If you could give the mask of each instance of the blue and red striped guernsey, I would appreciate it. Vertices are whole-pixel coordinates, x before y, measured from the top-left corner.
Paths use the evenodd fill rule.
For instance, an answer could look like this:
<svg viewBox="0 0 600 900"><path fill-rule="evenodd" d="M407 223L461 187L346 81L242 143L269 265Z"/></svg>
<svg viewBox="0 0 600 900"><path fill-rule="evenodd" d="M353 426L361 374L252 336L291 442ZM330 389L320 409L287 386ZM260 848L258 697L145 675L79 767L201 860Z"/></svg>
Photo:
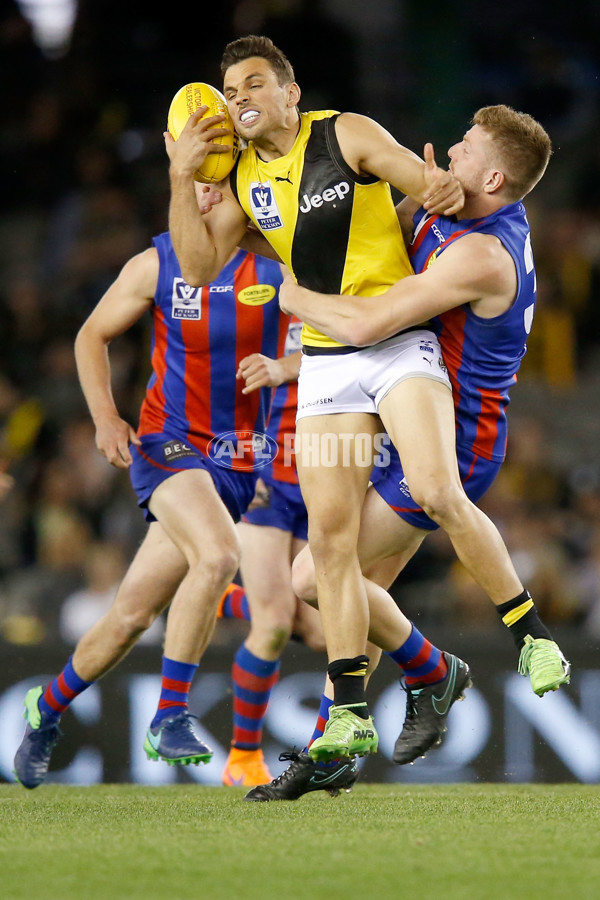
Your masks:
<svg viewBox="0 0 600 900"><path fill-rule="evenodd" d="M274 392L267 433L277 444L279 451L270 466L270 474L275 480L291 484L298 484L298 479L294 449L296 411L297 413L297 380L281 384ZM295 317L291 317L284 349L284 355L289 355L301 349L301 339L302 323Z"/></svg>
<svg viewBox="0 0 600 900"><path fill-rule="evenodd" d="M409 253L415 273L423 272L456 240L470 233L488 233L497 236L513 259L517 275L517 295L511 308L501 315L491 318L478 317L467 303L432 319L432 327L439 339L445 364L452 384L457 424L457 444L467 447L487 460L502 461L506 452L507 432L506 413L510 389L515 382L533 320L536 300L536 280L529 226L523 204L518 202L503 207L490 216L481 219L456 221L454 217L432 216L421 208L414 217L415 234Z"/></svg>
<svg viewBox="0 0 600 900"><path fill-rule="evenodd" d="M152 372L140 413L139 435L174 431L178 435L185 434L188 442L202 453L206 453L210 442L215 436L229 435L246 436L250 433L265 433L272 392L265 388L247 395L242 394L244 382L235 378L239 362L245 356L258 352L275 359L283 355L289 319L278 307L278 292L282 277L279 263L240 250L229 260L216 280L203 288L194 288L184 283L169 234L164 232L153 239L160 261L159 279L155 298L151 352ZM252 450L231 459L232 467L247 470Z"/></svg>
<svg viewBox="0 0 600 900"><path fill-rule="evenodd" d="M279 451L270 465L271 476L278 481L298 485L298 479L294 448L295 440L295 422L297 407L297 381L281 384L275 391L269 420L268 433L277 443Z"/></svg>

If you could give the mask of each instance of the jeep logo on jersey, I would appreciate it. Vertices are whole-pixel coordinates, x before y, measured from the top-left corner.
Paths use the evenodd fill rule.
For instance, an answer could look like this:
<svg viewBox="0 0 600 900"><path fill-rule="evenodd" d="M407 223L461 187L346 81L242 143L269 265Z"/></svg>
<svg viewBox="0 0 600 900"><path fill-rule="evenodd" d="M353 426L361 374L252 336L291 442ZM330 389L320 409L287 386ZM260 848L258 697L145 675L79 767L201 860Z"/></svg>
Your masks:
<svg viewBox="0 0 600 900"><path fill-rule="evenodd" d="M324 190L322 194L316 194L309 197L308 194L304 194L299 210L301 213L305 214L309 212L313 209L321 207L325 203L330 203L336 200L342 201L344 197L350 193L350 186L348 182L344 181Z"/></svg>
<svg viewBox="0 0 600 900"><path fill-rule="evenodd" d="M270 182L264 183L251 182L250 187L250 205L254 216L259 227L263 230L271 230L283 227L283 224L271 186Z"/></svg>
<svg viewBox="0 0 600 900"><path fill-rule="evenodd" d="M258 284L244 288L238 292L237 297L238 301L245 305L254 306L258 306L263 305L273 299L276 293L276 289L273 285L263 284Z"/></svg>
<svg viewBox="0 0 600 900"><path fill-rule="evenodd" d="M207 453L214 462L224 468L230 469L234 467L238 470L250 471L262 468L272 462L277 455L279 449L276 441L265 434L251 431L230 431L215 436L208 444Z"/></svg>
<svg viewBox="0 0 600 900"><path fill-rule="evenodd" d="M201 300L202 288L189 286L181 277L175 277L173 281L172 304L172 318L177 319L192 319L199 320L201 317Z"/></svg>

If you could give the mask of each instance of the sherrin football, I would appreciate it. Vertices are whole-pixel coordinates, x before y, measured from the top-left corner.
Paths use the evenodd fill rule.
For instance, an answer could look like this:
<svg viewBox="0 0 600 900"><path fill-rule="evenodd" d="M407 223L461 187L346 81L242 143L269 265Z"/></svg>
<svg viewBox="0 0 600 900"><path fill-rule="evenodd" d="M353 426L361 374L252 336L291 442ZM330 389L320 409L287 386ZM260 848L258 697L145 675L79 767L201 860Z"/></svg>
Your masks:
<svg viewBox="0 0 600 900"><path fill-rule="evenodd" d="M224 96L217 89L205 83L190 83L182 87L174 96L169 109L167 128L172 137L177 140L189 118L200 106L208 106L207 110L202 118L209 117L219 114L225 115L225 119L219 127L230 128L231 134L213 139L213 143L228 147L228 153L209 152L203 164L194 174L195 180L206 183L213 183L221 181L230 173L236 161L239 149L239 139L234 129L232 120L229 114Z"/></svg>

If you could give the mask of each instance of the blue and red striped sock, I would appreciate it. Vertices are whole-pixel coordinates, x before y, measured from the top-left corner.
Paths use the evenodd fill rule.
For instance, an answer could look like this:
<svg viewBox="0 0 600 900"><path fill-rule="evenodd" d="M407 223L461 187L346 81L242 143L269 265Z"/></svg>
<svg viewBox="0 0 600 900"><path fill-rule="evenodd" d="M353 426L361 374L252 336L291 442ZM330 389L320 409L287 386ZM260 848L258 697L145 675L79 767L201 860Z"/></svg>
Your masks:
<svg viewBox="0 0 600 900"><path fill-rule="evenodd" d="M73 668L71 656L59 676L50 683L46 688L38 703L40 711L47 720L57 721L75 698L95 682L86 682L77 675Z"/></svg>
<svg viewBox="0 0 600 900"><path fill-rule="evenodd" d="M162 676L161 691L157 711L150 727L154 727L168 716L186 709L188 705L188 698L194 675L199 664L184 663L162 656Z"/></svg>
<svg viewBox="0 0 600 900"><path fill-rule="evenodd" d="M447 665L441 651L428 641L413 624L409 639L395 651L387 654L402 668L407 686L419 683L432 684L442 681L447 676Z"/></svg>
<svg viewBox="0 0 600 900"><path fill-rule="evenodd" d="M228 587L221 598L218 609L217 618L234 618L247 621L250 621L250 609L246 593L244 588L232 582Z"/></svg>
<svg viewBox="0 0 600 900"><path fill-rule="evenodd" d="M271 692L278 679L280 663L278 659L273 661L264 660L256 656L243 644L236 653L232 670L234 700L233 705L233 733L232 746L242 749L251 750L257 749L261 746L263 724Z"/></svg>
<svg viewBox="0 0 600 900"><path fill-rule="evenodd" d="M310 747L315 740L323 735L325 727L329 717L329 711L334 701L322 693L321 697L317 722L313 733L308 744L307 749Z"/></svg>

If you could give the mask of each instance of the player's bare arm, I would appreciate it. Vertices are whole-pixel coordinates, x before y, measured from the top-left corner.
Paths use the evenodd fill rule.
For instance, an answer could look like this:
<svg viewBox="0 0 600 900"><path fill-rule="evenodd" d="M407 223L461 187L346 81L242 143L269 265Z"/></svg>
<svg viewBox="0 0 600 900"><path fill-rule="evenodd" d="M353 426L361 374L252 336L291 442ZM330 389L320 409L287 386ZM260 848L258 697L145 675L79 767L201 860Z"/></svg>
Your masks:
<svg viewBox="0 0 600 900"><path fill-rule="evenodd" d="M262 387L277 387L284 383L297 380L299 372L301 359L301 351L297 351L288 355L275 359L259 354L252 354L241 360L236 377L245 381L245 386L241 393L248 394Z"/></svg>
<svg viewBox="0 0 600 900"><path fill-rule="evenodd" d="M454 175L436 165L432 144L425 144L424 161L408 149L399 144L388 131L370 118L352 113L344 113L336 120L336 133L344 159L358 174L371 174L388 182L431 212L449 215L459 212L465 202L462 186Z"/></svg>
<svg viewBox="0 0 600 900"><path fill-rule="evenodd" d="M413 217L420 205L409 197L405 197L402 201L397 204L395 208L399 223L401 228L404 241L407 247L410 243L414 235L414 226Z"/></svg>
<svg viewBox="0 0 600 900"><path fill-rule="evenodd" d="M239 243L240 247L249 252L254 253L281 263L281 258L258 229L252 224L248 224L245 234Z"/></svg>
<svg viewBox="0 0 600 900"><path fill-rule="evenodd" d="M259 230L252 222L248 220L245 233L238 246L242 249L276 261L281 262L280 257ZM223 194L215 184L203 184L196 182L195 186L198 205L201 213L206 214L223 201Z"/></svg>
<svg viewBox="0 0 600 900"><path fill-rule="evenodd" d="M208 213L203 214L199 207L194 174L210 152L215 152L219 145L210 142L215 138L228 132L219 126L224 116L215 116L201 119L207 107L200 107L188 120L176 142L168 132L164 133L165 145L170 162L169 172L171 185L171 196L169 212L169 228L184 280L192 286L201 286L214 280L243 236L247 222L246 216L231 192L228 178L217 185L223 199Z"/></svg>
<svg viewBox="0 0 600 900"><path fill-rule="evenodd" d="M116 279L79 330L75 343L75 356L80 384L96 429L96 446L111 464L118 468L128 468L132 461L129 443L139 444L135 430L120 417L112 393L110 364L108 350L111 341L126 331L151 308L157 284L159 265L157 250L150 248L127 262Z"/></svg>
<svg viewBox="0 0 600 900"><path fill-rule="evenodd" d="M418 325L452 308L468 303L476 314L486 319L499 315L510 307L516 294L517 282L513 260L497 238L491 235L474 234L463 237L446 250L424 273L403 278L382 295L369 297L319 294L299 286L290 278L286 278L280 290L280 304L285 311L294 314L308 324L340 342L354 346L367 346L390 337L402 329Z"/></svg>

